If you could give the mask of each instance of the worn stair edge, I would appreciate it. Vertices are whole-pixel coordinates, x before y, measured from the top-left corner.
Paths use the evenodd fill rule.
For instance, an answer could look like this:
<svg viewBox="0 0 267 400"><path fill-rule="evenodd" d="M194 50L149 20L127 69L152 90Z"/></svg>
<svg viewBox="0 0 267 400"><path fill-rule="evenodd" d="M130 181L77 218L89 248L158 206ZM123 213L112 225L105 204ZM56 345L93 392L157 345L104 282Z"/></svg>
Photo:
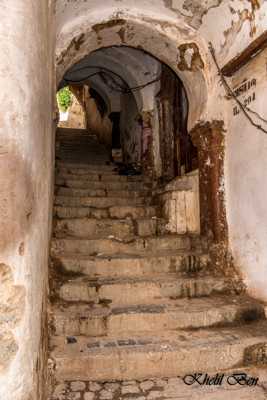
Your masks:
<svg viewBox="0 0 267 400"><path fill-rule="evenodd" d="M56 189L56 195L60 197L77 197L81 198L88 197L111 197L115 198L119 197L126 198L130 198L130 197L134 198L151 196L151 190L135 190L105 189L99 189L95 190L91 188L89 189L77 189L61 187Z"/></svg>
<svg viewBox="0 0 267 400"><path fill-rule="evenodd" d="M152 205L152 198L148 196L142 197L133 198L113 197L92 197L94 196L81 197L59 196L57 195L55 198L54 204L57 205L75 207L89 207L102 208L106 208L114 206L123 206Z"/></svg>
<svg viewBox="0 0 267 400"><path fill-rule="evenodd" d="M94 307L82 304L76 304L71 306L56 304L53 308L53 329L55 335L79 336L106 336L124 333L133 334L137 334L141 327L145 332L153 332L167 330L190 329L204 328L221 325L222 326L239 323L250 323L257 320L265 318L264 306L253 300L245 296L237 296L219 297L213 296L209 298L187 299L181 299L178 301L171 301L163 303L158 301L148 305L111 307Z"/></svg>
<svg viewBox="0 0 267 400"><path fill-rule="evenodd" d="M217 329L171 332L158 333L156 337L151 337L148 332L138 336L109 338L97 340L84 337L76 337L77 343L66 344L66 337L54 337L51 343L54 349L51 355L56 363L55 375L58 381L79 380L93 380L98 381L107 380L138 380L156 377L174 377L198 371L220 371L240 367L248 362L252 350L257 346L262 347L262 344L267 342L266 331L266 321L251 326L247 326L246 330L238 328Z"/></svg>
<svg viewBox="0 0 267 400"><path fill-rule="evenodd" d="M156 252L136 255L113 255L90 257L85 255L69 254L60 255L53 258L53 267L63 274L78 274L87 275L92 278L97 277L128 277L145 276L154 274L175 273L181 272L187 274L196 273L208 269L210 265L210 258L208 254L203 254L198 252L174 251L167 251L165 252Z"/></svg>
<svg viewBox="0 0 267 400"><path fill-rule="evenodd" d="M56 219L54 223L54 237L60 237L69 236L80 238L90 238L94 239L105 238L116 238L125 240L139 236L143 237L156 235L164 229L164 221L161 219L155 219L151 218L132 220L128 218L121 220L107 219L79 218L75 219Z"/></svg>
<svg viewBox="0 0 267 400"><path fill-rule="evenodd" d="M66 282L61 285L58 290L58 297L62 300L70 302L83 302L101 304L123 305L150 304L152 300L163 299L172 299L202 297L209 296L213 294L229 294L234 290L232 286L226 278L220 278L209 276L181 277L176 274L168 274L170 275L158 276L154 275L150 277L141 278L107 279L94 279L77 278Z"/></svg>
<svg viewBox="0 0 267 400"><path fill-rule="evenodd" d="M96 174L92 173L84 174L83 175L79 174L74 174L62 172L58 172L56 177L71 180L82 180L85 182L91 181L94 182L108 182L112 181L117 182L147 182L148 178L141 175L128 176L115 174L96 173Z"/></svg>
<svg viewBox="0 0 267 400"><path fill-rule="evenodd" d="M88 166L83 166L79 165L73 166L59 164L58 163L56 167L57 169L57 173L61 173L73 175L104 175L104 174L109 176L110 175L118 174L118 172L115 165L113 166L105 166L104 164L103 168L96 166L92 165Z"/></svg>
<svg viewBox="0 0 267 400"><path fill-rule="evenodd" d="M61 218L83 218L83 217L100 219L104 218L111 219L117 219L130 218L135 220L142 218L152 218L157 216L158 212L158 207L154 206L115 206L103 208L89 207L80 207L58 206L54 207L54 216Z"/></svg>
<svg viewBox="0 0 267 400"><path fill-rule="evenodd" d="M51 246L51 255L63 254L65 252L81 254L95 255L99 254L124 254L122 253L133 254L146 251L177 250L190 250L192 242L190 237L183 235L166 235L164 236L157 236L141 238L137 237L128 242L123 242L122 240L110 239L87 239L69 238L59 239L53 238Z"/></svg>
<svg viewBox="0 0 267 400"><path fill-rule="evenodd" d="M73 189L81 189L104 190L142 190L151 190L154 184L147 182L124 182L108 181L104 182L102 181L86 182L82 180L66 179L56 177L56 183L57 187L63 187Z"/></svg>

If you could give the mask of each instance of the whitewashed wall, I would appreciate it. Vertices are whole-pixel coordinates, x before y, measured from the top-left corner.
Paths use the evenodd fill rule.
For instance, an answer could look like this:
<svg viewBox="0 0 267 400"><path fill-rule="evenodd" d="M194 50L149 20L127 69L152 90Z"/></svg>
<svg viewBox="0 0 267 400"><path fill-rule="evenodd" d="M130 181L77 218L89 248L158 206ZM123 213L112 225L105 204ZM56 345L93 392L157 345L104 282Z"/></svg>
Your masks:
<svg viewBox="0 0 267 400"><path fill-rule="evenodd" d="M0 324L0 400L41 400L42 373L45 361L42 349L46 333L41 327L44 323L47 288L48 252L52 211L52 179L53 167L52 104L52 66L53 54L52 43L53 23L47 1L35 2L28 0L2 0L0 11L0 50L1 54L0 67L0 99L1 103L0 124L0 306L1 313Z"/></svg>
<svg viewBox="0 0 267 400"><path fill-rule="evenodd" d="M225 173L226 195L226 206L230 237L230 245L236 264L242 272L251 294L267 301L267 175L267 134L253 127L237 106L238 115L235 110L236 104L234 100L228 100L228 124L226 136L226 164ZM248 107L257 112L267 121L267 114L266 104L267 98L267 51L265 51L236 73L230 81L233 88L237 88L247 82L252 83L251 87L238 97L243 102L249 102ZM255 114L249 113L255 122L267 130L267 123L259 119Z"/></svg>

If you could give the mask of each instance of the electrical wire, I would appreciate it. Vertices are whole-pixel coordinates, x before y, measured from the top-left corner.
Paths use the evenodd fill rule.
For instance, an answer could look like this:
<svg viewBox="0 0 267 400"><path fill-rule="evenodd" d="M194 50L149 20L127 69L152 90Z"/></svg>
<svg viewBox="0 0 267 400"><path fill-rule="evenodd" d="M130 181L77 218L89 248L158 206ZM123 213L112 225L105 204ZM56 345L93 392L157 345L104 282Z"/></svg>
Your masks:
<svg viewBox="0 0 267 400"><path fill-rule="evenodd" d="M219 65L216 57L215 50L211 42L209 42L209 49L215 64L218 71L218 74L225 89L227 94L229 97L234 99L239 106L242 111L251 124L259 130L266 134L267 134L267 130L262 127L261 125L256 123L249 114L249 112L253 113L255 115L261 120L267 124L267 120L260 116L257 112L252 110L241 102L236 95L232 89L229 85Z"/></svg>
<svg viewBox="0 0 267 400"><path fill-rule="evenodd" d="M88 69L98 69L100 70L92 74L90 74L80 79L77 80L66 77L62 80L69 84L81 83L84 82L97 75L101 76L102 80L104 80L106 85L110 87L111 90L120 92L121 93L129 93L141 90L146 87L154 83L158 82L161 78L161 75L156 78L150 81L138 86L133 87L129 87L128 85L120 75L109 69L104 67L94 66L84 66L72 71L72 73L80 72L81 71ZM115 87L110 85L110 83L106 80L105 75L114 75L120 79L123 83L123 85L119 85L119 83L114 80L113 81L115 85Z"/></svg>

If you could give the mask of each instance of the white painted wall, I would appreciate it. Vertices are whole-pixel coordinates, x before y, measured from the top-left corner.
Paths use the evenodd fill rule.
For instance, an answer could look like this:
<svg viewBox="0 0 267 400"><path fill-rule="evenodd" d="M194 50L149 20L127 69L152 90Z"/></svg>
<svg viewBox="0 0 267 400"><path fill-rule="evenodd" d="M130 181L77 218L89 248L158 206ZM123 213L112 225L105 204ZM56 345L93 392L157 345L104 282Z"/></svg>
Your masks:
<svg viewBox="0 0 267 400"><path fill-rule="evenodd" d="M249 125L242 114L233 118L232 111L233 104L225 101L223 89L218 87L218 78L207 48L208 41L213 40L220 66L236 55L267 28L267 1L259 0L260 9L253 9L253 2L248 0L192 2L181 0L172 1L132 0L78 1L57 0L57 42L56 55L60 58L75 36L85 34L80 50L73 49L59 67L57 73L59 82L67 69L88 54L102 46L127 44L134 47L141 44L144 49L165 62L177 72L185 84L191 106L189 124L191 128L198 120L227 119L225 178L226 202L231 248L235 261L245 276L251 293L266 300L267 234L265 225L266 213L266 136ZM0 399L11 400L40 399L37 390L36 362L40 350L42 303L45 299L47 278L48 244L51 209L51 176L53 153L51 130L52 106L52 56L51 47L54 21L48 10L48 0L40 2L27 0L2 0L0 12L0 48L2 57L0 63L1 98L0 133L0 180L2 192L0 196L1 237L0 246L1 262L9 266L14 276L14 285L18 285L25 290L23 313L16 327L4 326L10 337L14 336L18 348L9 366L0 370ZM266 54L262 54L236 76L234 84L251 74L248 69L257 63L257 79L256 100L252 106L266 118ZM197 42L206 67L204 71L180 71L177 66L179 59L178 46L186 42ZM99 38L91 26L116 18L127 18L128 29L124 44L118 34L118 28L103 30Z"/></svg>
<svg viewBox="0 0 267 400"><path fill-rule="evenodd" d="M1 54L0 69L0 99L1 103L0 126L0 213L1 224L0 231L0 263L4 263L11 269L14 279L14 285L18 285L22 288L24 296L20 303L22 307L18 322L13 327L11 311L6 323L0 318L0 400L42 400L39 389L43 361L40 352L41 338L46 332L41 330L42 319L45 315L45 309L41 308L46 302L49 235L52 212L51 205L52 196L53 146L51 133L52 107L52 65L53 55L51 46L52 42L53 24L48 1L36 2L29 0L2 0L0 11L0 50ZM16 307L16 286L0 286L0 307L5 295L10 297L4 307ZM11 341L13 336L16 343L12 357L2 337L9 337ZM10 358L3 368L3 354L9 354Z"/></svg>
<svg viewBox="0 0 267 400"><path fill-rule="evenodd" d="M267 300L267 194L267 135L252 126L241 111L237 116L233 116L234 100L228 100L228 124L226 136L226 164L225 168L226 206L230 237L230 245L236 264L242 272L251 294L262 299ZM250 103L249 107L267 120L266 102L267 98L267 73L266 67L267 51L265 50L246 66L241 69L231 80L232 87L238 87L244 80L256 78L256 86L254 86L243 95L238 98L243 101L255 93L256 100ZM254 115L250 114L253 119L267 130L267 124L262 121Z"/></svg>

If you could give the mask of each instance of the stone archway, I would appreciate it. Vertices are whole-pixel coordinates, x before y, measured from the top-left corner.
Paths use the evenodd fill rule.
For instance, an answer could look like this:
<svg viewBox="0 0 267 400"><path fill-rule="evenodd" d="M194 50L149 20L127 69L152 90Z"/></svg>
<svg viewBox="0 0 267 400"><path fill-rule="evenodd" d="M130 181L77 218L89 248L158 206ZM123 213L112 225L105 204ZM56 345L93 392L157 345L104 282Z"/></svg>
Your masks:
<svg viewBox="0 0 267 400"><path fill-rule="evenodd" d="M184 84L187 93L190 106L189 111L188 125L189 131L199 121L204 117L207 105L208 91L209 84L204 73L205 57L205 49L202 43L198 40L190 33L191 39L188 43L188 32L170 23L165 26L156 21L147 21L140 19L132 18L128 16L124 18L111 18L103 22L103 18L99 19L99 23L90 21L89 16L86 24L77 19L59 35L56 52L57 79L58 83L63 77L66 71L89 54L101 48L116 46L124 46L131 47L143 50L167 65L177 74Z"/></svg>
<svg viewBox="0 0 267 400"><path fill-rule="evenodd" d="M207 236L211 235L215 242L226 241L227 234L224 198L224 194L221 189L223 174L224 155L223 126L219 128L220 145L216 146L212 143L217 141L218 126L206 121L209 89L211 90L210 83L205 72L206 58L206 48L200 38L189 28L182 25L178 27L170 22L164 24L160 21L144 18L138 18L128 15L124 18L123 13L118 17L113 17L92 22L89 16L85 16L82 24L79 18L64 29L58 37L56 56L57 72L57 80L60 81L68 69L89 54L99 49L114 46L125 46L140 49L153 56L170 67L183 83L187 94L189 105L188 130L192 136L194 143L198 148L200 159L200 197L201 233ZM210 140L211 136L214 140Z"/></svg>

